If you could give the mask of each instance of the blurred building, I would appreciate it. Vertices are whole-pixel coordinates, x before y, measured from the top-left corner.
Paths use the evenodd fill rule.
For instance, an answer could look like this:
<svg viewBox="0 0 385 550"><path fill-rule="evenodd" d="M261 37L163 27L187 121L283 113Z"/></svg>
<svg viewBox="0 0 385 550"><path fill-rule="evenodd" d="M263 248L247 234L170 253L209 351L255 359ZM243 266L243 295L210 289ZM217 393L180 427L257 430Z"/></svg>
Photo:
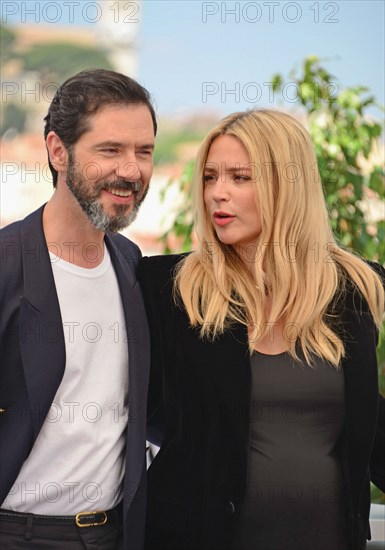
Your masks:
<svg viewBox="0 0 385 550"><path fill-rule="evenodd" d="M98 45L108 52L108 58L116 70L123 73L136 78L138 74L138 60L137 49L140 25L141 23L141 4L142 0L137 0L134 2L128 2L125 0L98 0L103 9L103 16L98 22L95 27L95 37Z"/></svg>

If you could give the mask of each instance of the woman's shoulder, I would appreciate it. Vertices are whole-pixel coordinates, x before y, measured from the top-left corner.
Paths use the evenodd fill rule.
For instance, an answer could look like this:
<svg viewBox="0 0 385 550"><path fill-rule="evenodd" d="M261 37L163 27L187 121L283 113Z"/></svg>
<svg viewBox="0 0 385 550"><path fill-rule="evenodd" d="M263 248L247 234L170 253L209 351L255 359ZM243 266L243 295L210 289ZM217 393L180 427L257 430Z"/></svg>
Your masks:
<svg viewBox="0 0 385 550"><path fill-rule="evenodd" d="M364 313L370 314L369 306L365 297L359 289L357 285L349 274L346 271L340 282L340 284L335 294L331 303L331 309L335 311L353 313L360 316ZM364 260L366 267L366 273L362 274L362 282L370 287L374 284L374 279L370 277L370 271L372 270L378 277L385 290L385 268L380 264L374 261Z"/></svg>
<svg viewBox="0 0 385 550"><path fill-rule="evenodd" d="M376 262L372 261L367 261L367 264L375 271L382 281L382 282L385 288L385 268L380 264Z"/></svg>
<svg viewBox="0 0 385 550"><path fill-rule="evenodd" d="M140 259L138 267L138 278L142 285L145 284L152 284L157 286L173 279L176 266L188 255L186 254L171 254L169 255L145 256Z"/></svg>
<svg viewBox="0 0 385 550"><path fill-rule="evenodd" d="M374 278L371 278L371 270L377 276L385 289L385 268L380 264L376 262L368 260L363 260L364 264L366 267L366 273L362 273L361 276L362 280L366 282L370 287L374 282ZM361 297L361 299L364 299L357 287L352 277L346 274L344 278L345 286L345 290L348 295L353 294L356 298Z"/></svg>
<svg viewBox="0 0 385 550"><path fill-rule="evenodd" d="M145 256L141 258L139 264L140 270L147 271L153 273L165 273L173 270L177 264L184 259L187 255L187 253L183 254L171 254L165 255Z"/></svg>

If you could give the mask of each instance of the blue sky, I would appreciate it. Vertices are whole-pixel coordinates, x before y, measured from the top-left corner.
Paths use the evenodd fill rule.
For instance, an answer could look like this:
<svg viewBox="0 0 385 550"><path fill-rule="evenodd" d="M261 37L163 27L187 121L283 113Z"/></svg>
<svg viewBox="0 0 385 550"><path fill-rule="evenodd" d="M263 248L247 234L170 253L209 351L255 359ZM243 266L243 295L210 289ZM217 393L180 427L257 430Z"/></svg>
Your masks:
<svg viewBox="0 0 385 550"><path fill-rule="evenodd" d="M168 115L203 109L224 115L236 110L271 105L268 84L273 74L278 72L286 76L294 66L299 66L304 57L313 54L324 59L325 68L338 77L341 87L360 84L368 86L381 103L385 103L384 80L384 1L380 0L359 1L345 0L332 2L318 1L259 1L202 2L198 0L143 0L135 14L135 2L122 3L126 11L119 14L119 20L139 18L139 80L152 92L159 114ZM13 24L20 24L23 10L25 22L34 23L37 17L26 12L32 7L44 17L44 6L61 3L46 0L37 2L3 1L2 18ZM95 3L82 0L73 5L73 25L93 25L81 15L85 4L89 4L88 19L93 17ZM285 98L275 97L274 106L296 106ZM68 11L63 8L59 23L68 24ZM40 16L40 23L54 25L58 23L43 21Z"/></svg>

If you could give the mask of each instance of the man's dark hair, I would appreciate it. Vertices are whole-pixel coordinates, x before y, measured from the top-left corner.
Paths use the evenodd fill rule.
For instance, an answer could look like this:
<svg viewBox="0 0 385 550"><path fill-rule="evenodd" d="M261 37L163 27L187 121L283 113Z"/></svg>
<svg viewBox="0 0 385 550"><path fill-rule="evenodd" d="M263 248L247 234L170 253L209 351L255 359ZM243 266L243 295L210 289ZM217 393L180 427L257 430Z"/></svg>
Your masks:
<svg viewBox="0 0 385 550"><path fill-rule="evenodd" d="M138 105L142 104L148 107L153 121L155 136L157 131L157 124L156 117L149 92L137 82L128 76L113 71L101 69L83 71L65 81L58 89L49 108L45 121L44 138L46 139L49 132L54 131L62 141L67 149L74 145L78 140L89 128L89 117L104 107L110 105ZM54 187L56 187L58 174L48 158L49 166L52 174Z"/></svg>

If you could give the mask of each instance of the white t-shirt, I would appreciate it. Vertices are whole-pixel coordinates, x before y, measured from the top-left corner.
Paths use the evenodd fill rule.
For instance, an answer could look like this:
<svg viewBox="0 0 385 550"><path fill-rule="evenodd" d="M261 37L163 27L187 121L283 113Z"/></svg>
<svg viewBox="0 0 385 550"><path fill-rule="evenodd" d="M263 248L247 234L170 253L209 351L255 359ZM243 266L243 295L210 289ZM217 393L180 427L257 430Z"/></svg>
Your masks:
<svg viewBox="0 0 385 550"><path fill-rule="evenodd" d="M2 506L7 509L38 514L63 515L73 515L83 511L110 509L121 500L125 460L125 449L127 421L128 385L128 352L124 316L118 283L106 246L102 263L93 269L81 268L50 254L62 318L65 341L66 363L64 375L46 419L30 454L23 466L14 485Z"/></svg>

